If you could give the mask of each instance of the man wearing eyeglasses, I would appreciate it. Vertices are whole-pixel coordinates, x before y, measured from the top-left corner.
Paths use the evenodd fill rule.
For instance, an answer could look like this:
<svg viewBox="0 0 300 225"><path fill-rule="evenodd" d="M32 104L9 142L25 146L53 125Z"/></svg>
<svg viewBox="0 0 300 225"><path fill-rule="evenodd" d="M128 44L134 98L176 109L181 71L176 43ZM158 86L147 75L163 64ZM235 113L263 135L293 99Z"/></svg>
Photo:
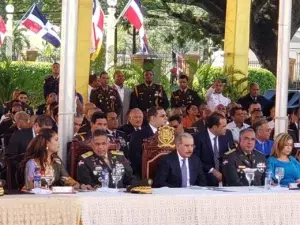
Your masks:
<svg viewBox="0 0 300 225"><path fill-rule="evenodd" d="M269 156L271 152L273 146L273 142L274 141L270 140L271 130L269 126L268 121L264 119L260 119L262 120L258 120L254 125L254 129L256 138L255 145L255 149L256 149L260 152L266 156Z"/></svg>
<svg viewBox="0 0 300 225"><path fill-rule="evenodd" d="M129 159L135 175L140 178L142 174L142 146L145 139L149 139L151 137L157 132L158 128L167 124L167 116L165 110L161 107L153 107L148 110L148 111L147 115L149 123L148 125L144 127L140 130L132 133L131 138L129 145Z"/></svg>
<svg viewBox="0 0 300 225"><path fill-rule="evenodd" d="M200 160L197 156L193 154L194 148L194 142L193 138L190 134L186 133L181 133L175 138L176 151L174 151L165 156L160 160L154 181L154 186L157 187L183 187L183 188L191 186L206 186L206 182L205 175L202 169L202 165Z"/></svg>

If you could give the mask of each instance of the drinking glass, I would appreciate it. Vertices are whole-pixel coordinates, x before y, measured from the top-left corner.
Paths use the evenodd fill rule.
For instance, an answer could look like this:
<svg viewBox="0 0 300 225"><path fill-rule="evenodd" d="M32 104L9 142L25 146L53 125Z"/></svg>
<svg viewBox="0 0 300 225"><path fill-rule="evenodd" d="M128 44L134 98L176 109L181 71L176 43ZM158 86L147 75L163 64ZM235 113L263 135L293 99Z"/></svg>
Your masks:
<svg viewBox="0 0 300 225"><path fill-rule="evenodd" d="M278 181L278 184L280 188L280 182L284 177L284 168L282 167L278 167L276 168L275 169L275 176Z"/></svg>
<svg viewBox="0 0 300 225"><path fill-rule="evenodd" d="M119 181L122 179L124 172L125 171L124 168L123 164L116 162L115 166L112 170L112 175L113 183L115 184L115 188L118 189L118 185L117 187Z"/></svg>
<svg viewBox="0 0 300 225"><path fill-rule="evenodd" d="M249 190L251 190L251 182L254 180L255 174L256 169L249 168L245 168L247 169L244 169L245 175L247 180L249 184Z"/></svg>

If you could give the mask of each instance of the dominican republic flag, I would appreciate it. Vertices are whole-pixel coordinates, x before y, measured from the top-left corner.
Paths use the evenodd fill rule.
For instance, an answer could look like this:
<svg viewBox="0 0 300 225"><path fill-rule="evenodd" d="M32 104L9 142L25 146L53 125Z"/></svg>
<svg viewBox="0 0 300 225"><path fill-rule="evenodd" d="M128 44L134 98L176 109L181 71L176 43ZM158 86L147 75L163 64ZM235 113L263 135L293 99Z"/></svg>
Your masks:
<svg viewBox="0 0 300 225"><path fill-rule="evenodd" d="M91 49L90 53L92 54L91 56L91 60L95 60L99 53L101 49L103 39L104 27L104 13L102 9L98 0L93 0L93 8L92 23L91 42Z"/></svg>
<svg viewBox="0 0 300 225"><path fill-rule="evenodd" d="M173 66L175 66L177 70L177 75L180 75L181 72L182 74L183 70L183 57L175 52L173 50L172 53L172 58Z"/></svg>
<svg viewBox="0 0 300 225"><path fill-rule="evenodd" d="M54 27L46 18L40 11L37 6L34 3L33 5L25 15L21 22L21 24L51 44L56 47L60 47L60 38L54 29Z"/></svg>
<svg viewBox="0 0 300 225"><path fill-rule="evenodd" d="M5 35L7 30L6 31L6 26L5 22L1 16L0 17L0 46L2 46L4 42Z"/></svg>
<svg viewBox="0 0 300 225"><path fill-rule="evenodd" d="M141 9L141 4L139 0L130 0L127 5L127 8L124 9L124 15L127 19L139 32L140 42L143 53L149 54L148 53L149 51L147 37L144 25L143 16Z"/></svg>

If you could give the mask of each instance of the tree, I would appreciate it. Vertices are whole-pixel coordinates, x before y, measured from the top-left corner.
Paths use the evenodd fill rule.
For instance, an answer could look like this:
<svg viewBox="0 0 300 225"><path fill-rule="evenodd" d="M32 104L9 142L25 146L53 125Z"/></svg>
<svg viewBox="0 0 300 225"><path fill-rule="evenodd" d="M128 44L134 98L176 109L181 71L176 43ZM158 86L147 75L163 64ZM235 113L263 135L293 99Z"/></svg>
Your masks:
<svg viewBox="0 0 300 225"><path fill-rule="evenodd" d="M279 0L252 0L250 24L250 48L256 55L262 66L267 69L276 74L277 56L277 43ZM191 0L187 1L177 0L161 0L160 10L164 10L169 16L177 19L182 22L185 26L189 25L196 27L204 33L214 38L224 38L226 11L226 0ZM292 17L291 36L292 38L300 26L300 0L293 0ZM206 14L196 15L192 10L196 8L200 8L206 12ZM186 36L190 37L188 32ZM181 9L185 6L185 10Z"/></svg>

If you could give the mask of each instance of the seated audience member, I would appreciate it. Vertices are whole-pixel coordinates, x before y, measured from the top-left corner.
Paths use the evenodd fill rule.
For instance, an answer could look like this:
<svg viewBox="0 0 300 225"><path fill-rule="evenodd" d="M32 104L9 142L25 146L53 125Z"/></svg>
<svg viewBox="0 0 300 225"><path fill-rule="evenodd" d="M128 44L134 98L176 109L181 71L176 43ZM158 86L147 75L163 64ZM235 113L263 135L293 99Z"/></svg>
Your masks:
<svg viewBox="0 0 300 225"><path fill-rule="evenodd" d="M299 113L300 113L298 108L296 109L294 109L291 114L290 117L289 129L293 132L295 137L296 137L296 142L299 142L299 128L298 130L299 122Z"/></svg>
<svg viewBox="0 0 300 225"><path fill-rule="evenodd" d="M195 155L193 155L194 146L194 142L193 138L190 134L186 133L181 133L175 138L176 151L173 151L167 155L162 158L159 163L154 181L154 187L165 187L163 186L171 187L178 187L201 186L206 186L206 181L204 173L202 167L200 159Z"/></svg>
<svg viewBox="0 0 300 225"><path fill-rule="evenodd" d="M208 186L218 186L222 181L222 173L220 165L221 160L224 153L228 151L234 144L232 133L226 129L227 121L225 116L217 112L213 112L207 119L207 128L204 132L199 132L194 135L195 146L194 152L200 159L205 173Z"/></svg>
<svg viewBox="0 0 300 225"><path fill-rule="evenodd" d="M33 115L34 113L32 107L31 108L28 104L28 94L26 92L22 91L21 91L18 96L18 99L21 103L25 112L30 115Z"/></svg>
<svg viewBox="0 0 300 225"><path fill-rule="evenodd" d="M248 114L248 119L244 122L246 123L250 125L251 125L251 122L254 112L260 111L262 114L263 115L261 108L261 105L259 103L255 102L253 103L251 103L250 107L249 105Z"/></svg>
<svg viewBox="0 0 300 225"><path fill-rule="evenodd" d="M172 116L168 118L169 126L174 128L175 132L175 136L177 136L185 131L184 130L184 129L181 123L181 117L179 115L176 115Z"/></svg>
<svg viewBox="0 0 300 225"><path fill-rule="evenodd" d="M74 136L76 136L78 131L79 131L80 128L83 121L83 116L79 114L76 114L74 117Z"/></svg>
<svg viewBox="0 0 300 225"><path fill-rule="evenodd" d="M102 112L101 109L100 109L95 106L96 107L90 107L87 111L85 115L81 126L78 132L79 133L88 132L91 128L90 123L92 115L96 112ZM89 104L88 102L87 104Z"/></svg>
<svg viewBox="0 0 300 225"><path fill-rule="evenodd" d="M57 102L57 97L56 93L52 92L51 94L50 92L46 99L46 103L38 106L36 113L36 115L41 115L46 113L47 109L52 103Z"/></svg>
<svg viewBox="0 0 300 225"><path fill-rule="evenodd" d="M249 184L246 178L245 173L243 169L250 168L256 168L255 176L253 182L252 180L252 185L257 186L262 186L264 183L264 174L266 166L265 156L259 152L255 150L255 132L250 128L246 128L240 132L240 138L238 147L225 153L223 158L222 169L224 177L228 186L245 186L249 185Z"/></svg>
<svg viewBox="0 0 300 225"><path fill-rule="evenodd" d="M98 129L106 131L107 129L107 122L106 115L102 112L96 112L92 115L91 119L90 126L91 127L89 131L88 129L88 132L77 133L77 134L75 137L76 140L81 141L90 141L92 137L92 133L96 130L98 130Z"/></svg>
<svg viewBox="0 0 300 225"><path fill-rule="evenodd" d="M192 125L194 126L192 127L196 127L198 131L198 132L202 132L206 130L206 121L208 117L212 114L212 111L207 107L202 109L200 115L200 119Z"/></svg>
<svg viewBox="0 0 300 225"><path fill-rule="evenodd" d="M231 100L223 95L224 85L225 85L221 79L217 79L211 87L207 90L206 95L206 100L207 104L211 111L215 111L216 107L217 106L221 104L222 105L226 107L227 107Z"/></svg>
<svg viewBox="0 0 300 225"><path fill-rule="evenodd" d="M184 128L191 128L192 126L199 118L197 117L199 112L198 111L198 107L195 105L188 105L186 109L186 115L182 120L182 124Z"/></svg>
<svg viewBox="0 0 300 225"><path fill-rule="evenodd" d="M253 129L254 128L254 124L258 121L266 118L263 115L262 111L258 110L254 110L252 113L250 119L249 117L247 122L245 121L246 124L251 125L249 126Z"/></svg>
<svg viewBox="0 0 300 225"><path fill-rule="evenodd" d="M109 112L106 114L107 124L107 130L106 130L110 143L115 145L113 150L118 150L122 152L125 156L127 158L128 158L128 154L127 139L126 135L123 131L117 130L119 122L118 121L118 117L116 113L114 112Z"/></svg>
<svg viewBox="0 0 300 225"><path fill-rule="evenodd" d="M168 117L170 117L176 115L180 116L181 120L182 119L184 115L183 116L183 112L181 108L175 108L171 109L168 113Z"/></svg>
<svg viewBox="0 0 300 225"><path fill-rule="evenodd" d="M287 185L290 183L300 183L300 164L291 154L293 147L293 141L292 137L288 134L284 133L281 133L275 138L273 147L271 155L268 159L267 162L268 168L272 173L272 180L278 184L278 180L275 176L275 169L281 166L284 170L284 176L282 180L280 182L281 185Z"/></svg>
<svg viewBox="0 0 300 225"><path fill-rule="evenodd" d="M226 113L227 123L228 123L232 122L232 118L230 114L231 110L234 108L241 108L241 105L235 102L231 102L227 107L226 109Z"/></svg>
<svg viewBox="0 0 300 225"><path fill-rule="evenodd" d="M249 125L244 123L244 113L242 108L238 107L235 107L231 109L230 113L231 119L232 117L232 122L228 123L227 125L227 129L231 130L233 137L234 140L237 144L239 141L239 139L240 131L244 129L249 127Z"/></svg>
<svg viewBox="0 0 300 225"><path fill-rule="evenodd" d="M22 171L24 171L25 179L25 185L26 189L33 189L33 180L35 168L39 167L41 170L41 174L54 177L51 185L58 186L56 185L70 186L74 186L74 188L80 188L80 184L70 177L65 169L61 160L57 155L59 148L59 143L57 133L50 129L42 129L39 133L30 143L26 151L24 159L21 164ZM42 179L42 185L47 185L46 181Z"/></svg>
<svg viewBox="0 0 300 225"><path fill-rule="evenodd" d="M255 145L255 149L257 150L266 156L269 156L271 152L273 145L273 141L271 140L270 139L271 130L268 124L268 121L264 119L257 121L254 125L254 129L256 137Z"/></svg>
<svg viewBox="0 0 300 225"><path fill-rule="evenodd" d="M130 140L131 134L135 131L139 130L142 128L143 120L143 114L141 110L137 108L135 108L131 110L128 116L128 123L121 126L119 130L124 132L126 135L128 143Z"/></svg>
<svg viewBox="0 0 300 225"><path fill-rule="evenodd" d="M25 129L30 127L30 115L23 111L19 111L21 112L17 112L14 117L15 124L14 124L18 131L19 130Z"/></svg>
<svg viewBox="0 0 300 225"><path fill-rule="evenodd" d="M275 127L275 104L270 110L270 116L268 118L269 126L272 131Z"/></svg>
<svg viewBox="0 0 300 225"><path fill-rule="evenodd" d="M118 183L118 188L123 188L127 186L132 184L135 180L133 174L132 169L128 161L124 156L119 154L116 152L108 152L109 140L106 132L102 130L97 130L93 132L92 141L92 147L93 151L90 151L82 155L81 155L79 163L78 162L77 173L78 181L83 184L90 185L95 188L100 187L101 183L99 180L99 174L95 175L93 171L96 171L96 167L101 167L103 171L105 168L109 173L109 187L112 188L116 185L112 181L112 171L117 161L123 165L124 169L124 175L123 173L122 178Z"/></svg>
<svg viewBox="0 0 300 225"><path fill-rule="evenodd" d="M12 100L4 103L3 106L3 114L5 114L9 113L9 112L11 109L12 105L15 101L19 101L18 98L18 96L21 91L19 89L15 89L13 92L12 96Z"/></svg>
<svg viewBox="0 0 300 225"><path fill-rule="evenodd" d="M143 151L142 146L145 139L149 139L151 137L157 132L158 128L167 124L167 116L165 110L161 107L152 107L147 112L148 116L149 124L140 130L133 133L132 132L131 139L129 145L129 158L134 174L139 178L141 178L142 172L142 157Z"/></svg>

